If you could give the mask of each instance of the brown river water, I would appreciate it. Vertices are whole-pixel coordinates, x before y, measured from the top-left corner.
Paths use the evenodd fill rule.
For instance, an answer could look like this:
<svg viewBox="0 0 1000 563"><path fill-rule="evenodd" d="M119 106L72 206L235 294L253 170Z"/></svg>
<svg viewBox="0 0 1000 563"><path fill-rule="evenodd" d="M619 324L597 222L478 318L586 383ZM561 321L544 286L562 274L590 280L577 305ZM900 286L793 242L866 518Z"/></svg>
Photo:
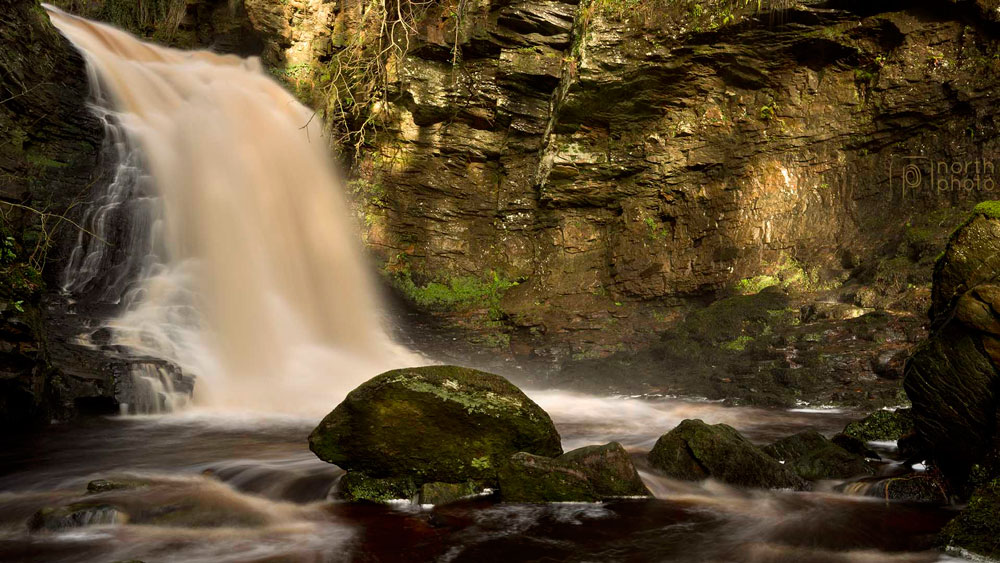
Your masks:
<svg viewBox="0 0 1000 563"><path fill-rule="evenodd" d="M105 121L120 170L85 222L95 233L113 233L112 215L146 234L121 249L131 262L115 267L132 273L107 281L109 250L82 235L67 271L63 290L74 297L89 287L104 288L98 299L121 305L123 313L106 324L116 349L167 360L199 378L193 407L168 415L118 417L55 425L24 436L0 436L0 562L170 562L493 561L930 562L947 560L932 547L938 530L954 514L951 509L837 494L829 482L808 493L735 490L718 483L681 483L659 476L643 459L657 438L687 417L729 423L760 444L810 427L832 435L857 413L769 411L666 399L603 398L552 391L528 392L556 421L566 449L618 440L631 451L655 499L537 505L504 504L486 496L440 507L345 504L329 495L344 472L315 458L306 445L308 434L322 415L359 383L391 367L418 365L426 359L394 344L377 320L375 295L318 121L252 61L202 52L182 52L144 43L121 31L48 8L54 24L84 53L90 71L95 110ZM107 504L83 526L30 532L28 523L39 510L78 502ZM141 477L149 486L85 494L91 479Z"/></svg>
<svg viewBox="0 0 1000 563"><path fill-rule="evenodd" d="M724 407L713 403L592 397L559 392L529 392L555 419L566 448L617 440L633 451L642 475L656 499L540 505L503 504L486 497L438 507L352 505L327 498L342 471L313 457L305 441L316 420L291 417L191 411L174 415L112 418L50 427L36 434L4 439L0 463L0 561L77 562L144 561L148 562L502 561L932 562L950 560L932 548L935 534L953 514L952 509L837 494L828 483L809 493L737 490L718 483L680 483L656 474L643 460L656 438L686 417L729 423L760 444L809 427L832 435L854 414L832 411L796 412ZM97 499L147 517L133 523L121 521L54 531L29 532L26 523L40 507ZM141 489L85 495L86 484L93 479L133 475L153 480L153 485ZM171 517L155 519L166 506Z"/></svg>

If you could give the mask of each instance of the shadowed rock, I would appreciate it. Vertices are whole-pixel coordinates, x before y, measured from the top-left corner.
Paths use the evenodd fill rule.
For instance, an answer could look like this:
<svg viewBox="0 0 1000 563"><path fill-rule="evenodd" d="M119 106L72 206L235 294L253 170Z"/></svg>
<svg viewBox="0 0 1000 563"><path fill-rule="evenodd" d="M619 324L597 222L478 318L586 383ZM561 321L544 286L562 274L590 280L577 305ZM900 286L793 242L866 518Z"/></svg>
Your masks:
<svg viewBox="0 0 1000 563"><path fill-rule="evenodd" d="M592 501L615 498L651 496L638 474L629 455L619 443L613 442L608 444L582 447L553 459L522 453L514 454L500 469L499 477L502 499L508 502L537 502Z"/></svg>
<svg viewBox="0 0 1000 563"><path fill-rule="evenodd" d="M518 451L547 456L561 455L560 438L549 416L514 385L499 376L466 368L450 366L430 366L420 368L396 370L377 376L355 389L320 424L309 437L310 448L320 458L349 471L349 477L357 472L373 479L411 479L416 486L430 482L457 483L472 481L495 484L498 465Z"/></svg>
<svg viewBox="0 0 1000 563"><path fill-rule="evenodd" d="M767 455L728 425L723 424L709 425L700 420L686 420L673 430L659 438L648 456L651 464L673 478L692 481L712 478L737 486L753 488L788 488L800 490L805 488L805 482L791 470Z"/></svg>
<svg viewBox="0 0 1000 563"><path fill-rule="evenodd" d="M784 463L785 467L790 468L801 477L808 480L841 479L874 474L874 469L866 461L863 456L852 453L835 444L814 430L807 430L782 439L761 449L768 455Z"/></svg>

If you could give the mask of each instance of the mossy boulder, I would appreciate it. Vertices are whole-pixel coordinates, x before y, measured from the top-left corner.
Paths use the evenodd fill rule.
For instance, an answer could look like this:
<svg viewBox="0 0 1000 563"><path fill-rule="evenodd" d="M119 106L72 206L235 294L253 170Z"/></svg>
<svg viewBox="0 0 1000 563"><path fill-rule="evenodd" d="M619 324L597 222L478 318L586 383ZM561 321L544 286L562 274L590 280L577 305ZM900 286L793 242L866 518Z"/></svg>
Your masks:
<svg viewBox="0 0 1000 563"><path fill-rule="evenodd" d="M562 464L557 459L520 452L513 455L500 469L499 478L502 499L506 502L595 502L601 499L596 492L582 469Z"/></svg>
<svg viewBox="0 0 1000 563"><path fill-rule="evenodd" d="M483 490L473 482L457 483L449 483L434 482L430 483L425 483L421 486L419 494L419 504L439 505L454 502L475 495Z"/></svg>
<svg viewBox="0 0 1000 563"><path fill-rule="evenodd" d="M554 458L548 458L522 453L514 454L502 467L499 474L501 497L508 502L539 502L592 501L628 497L643 497L651 495L637 472L628 453L618 442L583 447Z"/></svg>
<svg viewBox="0 0 1000 563"><path fill-rule="evenodd" d="M382 503L394 500L413 500L417 498L418 488L411 477L399 477L377 478L371 477L360 471L352 471L343 476L339 483L339 491L343 500L354 502L369 502Z"/></svg>
<svg viewBox="0 0 1000 563"><path fill-rule="evenodd" d="M584 473L596 492L603 498L649 496L650 492L643 483L629 455L622 445L616 442L606 444L587 446L570 451L557 458L559 462L571 467L577 468Z"/></svg>
<svg viewBox="0 0 1000 563"><path fill-rule="evenodd" d="M815 430L807 430L782 439L761 449L768 455L790 468L801 477L808 480L835 479L843 479L873 474L874 470L863 456L849 452L829 440Z"/></svg>
<svg viewBox="0 0 1000 563"><path fill-rule="evenodd" d="M875 412L860 420L849 423L842 432L845 436L857 439L864 442L881 441L898 441L913 430L913 419L909 409L898 409L894 411L880 410Z"/></svg>
<svg viewBox="0 0 1000 563"><path fill-rule="evenodd" d="M500 376L457 366L430 366L418 368L394 370L375 377L352 391L316 428L309 437L310 448L320 459L337 465L353 474L362 473L366 479L409 478L416 487L429 482L459 483L473 480L489 485L497 483L497 467L517 451L552 457L562 454L560 438L549 416L514 385Z"/></svg>
<svg viewBox="0 0 1000 563"><path fill-rule="evenodd" d="M967 508L946 526L941 533L942 540L950 549L965 550L994 559L1000 559L1000 478L976 490L970 499Z"/></svg>
<svg viewBox="0 0 1000 563"><path fill-rule="evenodd" d="M791 470L755 446L733 428L724 424L709 425L700 420L685 420L674 429L659 438L648 456L651 464L669 476L677 479L694 481L712 478L736 486L752 488L788 488L800 490L805 488L805 482Z"/></svg>

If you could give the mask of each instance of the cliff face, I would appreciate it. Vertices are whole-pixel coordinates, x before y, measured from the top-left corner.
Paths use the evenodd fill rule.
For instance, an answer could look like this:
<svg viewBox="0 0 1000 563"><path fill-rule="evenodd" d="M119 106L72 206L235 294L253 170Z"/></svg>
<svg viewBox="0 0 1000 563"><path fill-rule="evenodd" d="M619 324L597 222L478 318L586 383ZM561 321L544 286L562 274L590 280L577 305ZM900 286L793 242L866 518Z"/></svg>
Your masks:
<svg viewBox="0 0 1000 563"><path fill-rule="evenodd" d="M602 355L643 343L691 306L730 290L752 288L777 281L809 290L837 288L846 280L866 282L852 299L864 307L914 308L911 285L927 286L926 239L954 227L957 214L995 189L997 52L995 7L988 2L863 3L846 1L765 3L762 12L738 2L510 1L444 2L398 20L390 13L383 29L398 40L370 49L357 40L377 9L354 0L335 3L246 1L247 16L263 34L267 62L332 122L347 112L347 129L367 128L355 166L360 178L353 183L367 240L401 290L418 304L454 313L453 320L504 335L487 341L520 354L555 358ZM350 88L358 57L378 51L387 95L366 98ZM368 103L367 122L343 107Z"/></svg>
<svg viewBox="0 0 1000 563"><path fill-rule="evenodd" d="M361 1L163 0L143 24L113 1L68 4L167 43L260 53L268 68L315 108L332 133L334 147L352 167L352 190L366 241L394 286L416 306L472 330L476 343L525 359L590 360L645 347L706 302L775 285L848 306L912 313L930 304L930 265L951 229L996 187L997 5L991 0L862 3L848 0L751 2L527 1L452 0L423 4Z"/></svg>
<svg viewBox="0 0 1000 563"><path fill-rule="evenodd" d="M49 338L52 332L40 297L46 285L52 288L65 253L65 242L76 237L70 221L78 216L79 207L90 199L90 189L102 179L99 157L103 128L87 107L88 85L83 59L51 25L47 15L35 0L7 2L0 18L0 122L5 137L0 147L0 279L0 422L22 424L66 416L74 409L73 401L80 396L100 396L105 382L94 372L80 379L63 373L53 366Z"/></svg>

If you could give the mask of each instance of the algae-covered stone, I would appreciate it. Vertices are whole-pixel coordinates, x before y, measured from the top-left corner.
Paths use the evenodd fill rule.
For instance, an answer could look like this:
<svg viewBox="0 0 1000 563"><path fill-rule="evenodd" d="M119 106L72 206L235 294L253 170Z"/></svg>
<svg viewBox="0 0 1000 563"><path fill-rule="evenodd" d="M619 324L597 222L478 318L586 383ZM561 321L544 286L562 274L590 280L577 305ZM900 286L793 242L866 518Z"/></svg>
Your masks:
<svg viewBox="0 0 1000 563"><path fill-rule="evenodd" d="M505 502L594 502L600 499L583 470L563 464L556 459L520 452L511 456L509 460L500 467L499 478L501 496Z"/></svg>
<svg viewBox="0 0 1000 563"><path fill-rule="evenodd" d="M419 494L419 503L424 504L439 505L454 502L477 494L482 489L471 482L459 483L449 483L433 482L431 483L425 483L421 486Z"/></svg>
<svg viewBox="0 0 1000 563"><path fill-rule="evenodd" d="M962 549L994 559L1000 559L1000 478L976 490L969 501L967 508L963 511L942 530L941 537L950 549Z"/></svg>
<svg viewBox="0 0 1000 563"><path fill-rule="evenodd" d="M913 420L909 409L899 409L895 411L879 410L860 420L849 423L842 432L847 436L866 442L877 441L897 441L913 430Z"/></svg>
<svg viewBox="0 0 1000 563"><path fill-rule="evenodd" d="M622 445L616 442L606 444L582 447L566 453L555 459L564 465L578 469L584 473L596 493L604 498L643 496L650 496L650 492L642 481L629 455Z"/></svg>
<svg viewBox="0 0 1000 563"><path fill-rule="evenodd" d="M502 499L509 502L548 502L605 500L614 498L651 496L638 474L629 455L619 443L613 442L608 444L582 447L555 458L549 458L522 453L515 454L500 470L500 486Z"/></svg>
<svg viewBox="0 0 1000 563"><path fill-rule="evenodd" d="M412 500L417 497L418 489L411 477L397 477L377 478L371 477L362 472L352 471L342 477L339 483L339 488L342 498L347 501L356 502L361 501L383 503L394 500Z"/></svg>
<svg viewBox="0 0 1000 563"><path fill-rule="evenodd" d="M548 415L515 386L500 376L462 367L448 366L430 366L386 372L355 388L319 425L309 437L310 448L319 458L352 472L361 472L372 478L409 477L418 485L428 482L456 483L471 480L490 484L495 482L498 464L506 462L512 453L523 452L552 457L561 455L560 437Z"/></svg>
<svg viewBox="0 0 1000 563"><path fill-rule="evenodd" d="M814 430L807 430L782 439L761 449L768 455L782 462L802 478L809 480L832 479L841 479L874 474L874 469L866 461L863 456L851 453L835 444Z"/></svg>
<svg viewBox="0 0 1000 563"><path fill-rule="evenodd" d="M671 477L684 480L700 480L712 478L737 486L756 488L782 488L805 489L805 482L790 469L764 453L731 427L724 424L709 425L700 420L685 420L673 430L659 438L648 456L651 464Z"/></svg>

